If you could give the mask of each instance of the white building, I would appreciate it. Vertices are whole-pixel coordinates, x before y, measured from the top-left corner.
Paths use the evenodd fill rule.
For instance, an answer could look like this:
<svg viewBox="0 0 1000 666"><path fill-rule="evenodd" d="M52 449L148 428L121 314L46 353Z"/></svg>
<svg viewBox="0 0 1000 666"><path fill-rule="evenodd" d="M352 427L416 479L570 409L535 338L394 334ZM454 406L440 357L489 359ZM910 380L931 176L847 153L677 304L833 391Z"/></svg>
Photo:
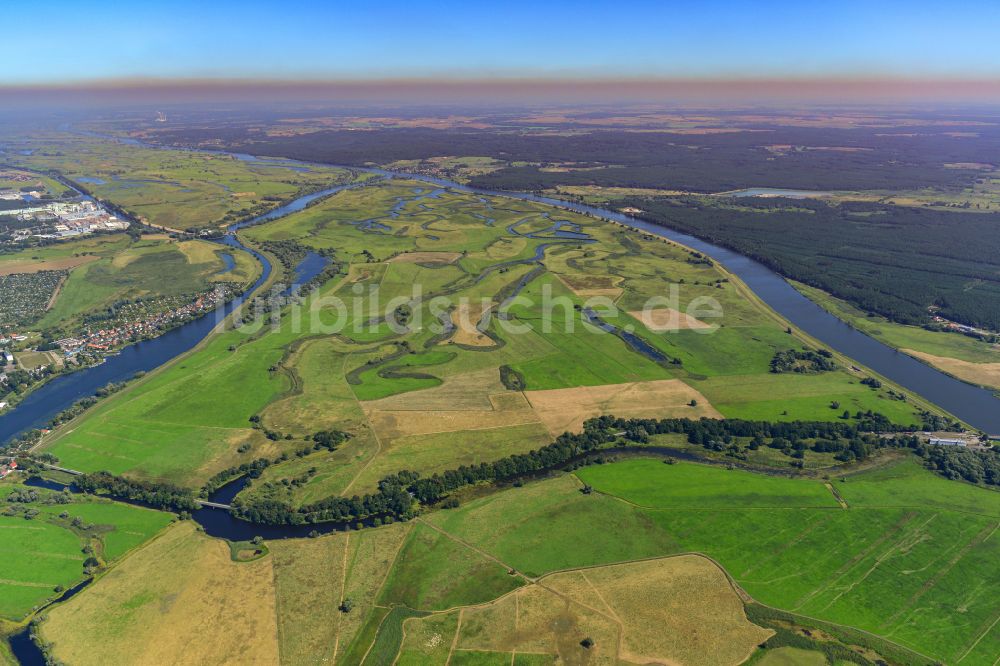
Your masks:
<svg viewBox="0 0 1000 666"><path fill-rule="evenodd" d="M968 444L963 440L957 439L948 439L932 437L929 439L929 443L933 445L950 446L959 446L963 447Z"/></svg>

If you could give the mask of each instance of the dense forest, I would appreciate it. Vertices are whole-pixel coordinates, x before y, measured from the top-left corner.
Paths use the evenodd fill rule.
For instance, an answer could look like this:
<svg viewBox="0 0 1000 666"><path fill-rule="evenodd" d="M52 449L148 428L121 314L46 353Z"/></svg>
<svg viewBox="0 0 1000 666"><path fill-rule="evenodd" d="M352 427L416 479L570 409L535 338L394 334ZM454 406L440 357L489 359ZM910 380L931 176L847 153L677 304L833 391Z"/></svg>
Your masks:
<svg viewBox="0 0 1000 666"><path fill-rule="evenodd" d="M539 190L562 184L666 188L705 193L755 186L813 189L909 189L929 186L956 187L969 184L978 174L975 169L945 168L945 163L992 163L1000 146L1000 134L985 126L976 141L960 141L947 134L948 126L909 127L904 135L873 128L809 128L772 125L750 126L728 133L686 134L595 129L545 133L512 130L508 127L475 130L463 129L388 128L375 131L323 130L291 136L266 136L253 129L228 126L160 130L153 140L174 145L221 145L241 152L347 165L384 164L398 160L425 159L438 156L488 156L510 164L500 170L475 177L471 184L492 189ZM839 147L835 150L792 150L778 157L767 147L777 144L801 146ZM547 165L572 164L587 170L546 170Z"/></svg>
<svg viewBox="0 0 1000 666"><path fill-rule="evenodd" d="M635 198L622 203L646 211L638 217L689 233L750 256L782 274L824 290L867 310L900 322L920 325L929 321L929 308L936 306L944 317L965 324L1000 330L1000 213L945 211L869 203L846 203L831 205L818 201L778 199L741 199L739 208L723 206L694 197L674 198Z"/></svg>

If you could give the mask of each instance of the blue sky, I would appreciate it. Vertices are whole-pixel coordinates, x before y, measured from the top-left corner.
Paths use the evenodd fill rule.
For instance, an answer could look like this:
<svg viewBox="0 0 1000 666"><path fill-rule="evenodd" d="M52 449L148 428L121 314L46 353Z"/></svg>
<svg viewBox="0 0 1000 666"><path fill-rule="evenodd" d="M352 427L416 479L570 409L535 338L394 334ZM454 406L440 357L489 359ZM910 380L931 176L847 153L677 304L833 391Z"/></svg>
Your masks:
<svg viewBox="0 0 1000 666"><path fill-rule="evenodd" d="M5 3L0 84L48 83L136 77L187 78L210 77L356 79L395 77L620 77L828 77L832 76L981 77L1000 76L1000 1L903 2L726 1L721 0L578 2L374 1L278 2L203 0L97 2L93 0L38 0Z"/></svg>

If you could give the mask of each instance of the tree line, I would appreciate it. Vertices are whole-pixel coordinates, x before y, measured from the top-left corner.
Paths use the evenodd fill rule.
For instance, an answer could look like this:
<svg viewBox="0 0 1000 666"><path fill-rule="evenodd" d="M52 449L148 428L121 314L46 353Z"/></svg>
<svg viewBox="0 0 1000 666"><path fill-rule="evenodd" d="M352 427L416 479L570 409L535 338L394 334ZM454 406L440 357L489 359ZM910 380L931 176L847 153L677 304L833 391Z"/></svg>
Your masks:
<svg viewBox="0 0 1000 666"><path fill-rule="evenodd" d="M155 508L179 511L194 511L200 507L190 490L168 483L136 480L114 475L107 471L86 474L74 477L73 484L79 490L91 493L103 493L113 497L141 503Z"/></svg>
<svg viewBox="0 0 1000 666"><path fill-rule="evenodd" d="M793 457L807 449L837 453L839 461L862 460L882 448L907 448L922 459L930 469L949 479L963 479L977 484L1000 485L1000 452L993 450L979 452L957 447L932 446L908 432L917 426L897 426L881 413L856 413L854 421L809 421L773 422L736 419L623 419L608 415L587 420L582 433L563 433L550 444L531 451L473 465L464 465L425 477L416 471L404 470L381 479L376 492L349 497L333 496L296 508L281 500L263 496L237 497L232 504L234 516L257 524L298 525L328 522L352 523L373 520L379 522L412 518L421 504L446 506L455 491L474 484L513 481L585 463L615 442L646 443L655 435L684 434L688 442L714 451L738 451L744 444L748 448L767 446L784 449ZM187 512L199 507L192 492L169 484L130 480L104 472L76 477L76 487L89 492L99 492L161 508ZM268 466L288 458L287 454L275 461L257 460L219 473L206 484L206 489L216 489L236 476L257 476ZM317 432L314 448L325 447L339 436Z"/></svg>

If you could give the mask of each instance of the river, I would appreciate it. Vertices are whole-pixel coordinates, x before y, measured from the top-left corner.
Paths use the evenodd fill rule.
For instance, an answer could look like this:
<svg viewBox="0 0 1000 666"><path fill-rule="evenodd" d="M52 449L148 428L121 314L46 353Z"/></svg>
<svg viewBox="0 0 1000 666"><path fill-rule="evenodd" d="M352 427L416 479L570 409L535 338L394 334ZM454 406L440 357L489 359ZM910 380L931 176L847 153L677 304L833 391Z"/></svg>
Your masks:
<svg viewBox="0 0 1000 666"><path fill-rule="evenodd" d="M100 364L55 377L31 393L20 403L0 417L0 444L31 429L43 427L56 415L82 398L93 395L99 389L110 383L126 381L138 373L152 370L194 347L230 313L271 276L272 266L265 256L241 244L235 233L240 228L272 220L301 210L317 199L357 185L352 183L329 188L300 197L267 213L247 221L230 226L226 235L216 241L224 245L248 252L260 262L262 267L261 275L243 294L232 300L223 308L212 311L150 340L141 341L126 347ZM325 258L311 252L297 267L292 284L302 284L321 272L329 261ZM225 270L230 270L233 265L232 254L224 253Z"/></svg>
<svg viewBox="0 0 1000 666"><path fill-rule="evenodd" d="M835 317L793 288L782 276L756 261L693 236L635 218L620 212L528 193L491 191L467 186L445 179L373 168L345 167L357 171L421 181L456 191L485 196L500 196L546 204L624 224L687 246L708 256L745 282L758 297L794 325L829 347L854 359L912 392L933 402L975 427L992 434L1000 434L1000 400L991 391L962 382L872 338ZM14 409L0 417L0 443L27 429L42 426L57 413L109 382L126 380L140 370L150 370L191 348L216 325L215 317L204 317L172 330L158 338L131 346L99 366L56 378L33 393ZM231 228L223 242L251 252L263 263L265 269L255 288L269 275L271 268L264 258L241 245L233 232L239 227L268 221L300 210L316 199L355 185L348 184L307 195L259 217ZM253 162L261 158L239 153L228 153L239 159ZM305 168L317 165L295 160L280 161ZM557 228L554 235L566 237L573 233ZM145 145L131 138L124 143ZM156 149L173 150L169 147L148 146ZM238 298L228 309L242 301Z"/></svg>
<svg viewBox="0 0 1000 666"><path fill-rule="evenodd" d="M437 178L381 170L352 168L385 176L419 180L457 191L487 196L502 196L548 204L631 226L687 246L712 258L746 283L770 307L811 336L942 407L976 427L991 433L1000 433L1000 400L988 390L966 384L887 346L839 320L794 289L783 277L756 261L701 239L613 211L526 193L488 191ZM218 324L217 316L208 315L180 326L155 339L134 344L101 365L58 377L44 385L0 418L0 443L30 428L42 426L57 413L108 383L131 378L136 372L151 370L192 348ZM332 523L298 526L260 526L235 519L228 511L206 507L196 511L193 517L211 535L240 541L259 535L269 539L307 536L311 532L326 533L346 526ZM257 218L231 228L220 242L252 253L263 266L261 277L244 293L248 296L270 276L271 266L265 257L241 244L235 234L237 228L274 219L304 209L310 202L354 185L344 185L307 195ZM27 636L27 631L11 637L13 651L22 664L44 664L41 654ZM296 270L295 282L303 283L322 270L324 264L311 255ZM227 504L248 482L242 478L219 489L210 499ZM225 306L226 314L245 299L245 294ZM572 234L556 228L557 235ZM255 159L250 156L236 155L242 159Z"/></svg>
<svg viewBox="0 0 1000 666"><path fill-rule="evenodd" d="M624 224L689 247L709 257L738 277L764 302L798 328L833 349L857 361L914 393L945 409L967 423L990 434L1000 434L1000 399L991 391L958 380L857 330L828 312L795 289L784 277L760 263L738 253L685 233L639 219L620 212L528 193L514 192L498 192L466 186L439 178L372 169L376 173L425 181L457 191L486 196L503 196L551 205Z"/></svg>

